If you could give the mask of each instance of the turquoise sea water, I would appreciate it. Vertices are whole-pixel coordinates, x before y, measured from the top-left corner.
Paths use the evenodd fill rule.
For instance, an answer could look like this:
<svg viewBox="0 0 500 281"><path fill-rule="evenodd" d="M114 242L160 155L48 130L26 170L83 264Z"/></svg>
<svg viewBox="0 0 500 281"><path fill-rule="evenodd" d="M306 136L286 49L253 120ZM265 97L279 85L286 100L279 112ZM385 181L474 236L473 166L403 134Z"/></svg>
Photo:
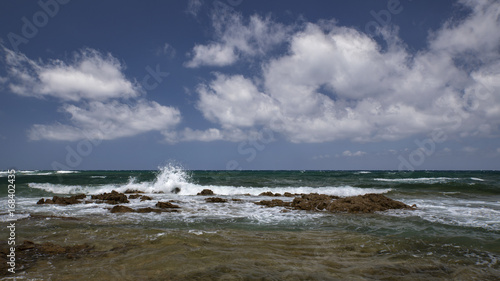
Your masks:
<svg viewBox="0 0 500 281"><path fill-rule="evenodd" d="M42 243L46 241L71 245L83 241L108 252L107 245L120 241L138 246L123 253L113 260L100 256L88 257L73 262L54 260L51 266L59 267L61 271L51 271L43 260L24 272L24 277L58 279L62 271L67 275L71 266L80 264L97 278L119 279L130 274L126 268L133 268L151 280L170 280L157 278L157 272L169 271L177 279L220 279L224 276L239 280L271 276L271 280L284 280L291 276L300 276L297 280L312 279L398 279L402 278L427 280L455 278L493 280L500 276L500 171L418 171L410 172L388 171L187 171L175 166L168 166L155 171L16 171L16 218L19 222L19 237ZM281 207L271 208L255 205L257 201L271 199L260 194L267 191L278 193L316 193L336 195L341 197L373 193L380 193L410 205L417 204L418 210L395 210L372 214L338 214L290 210ZM122 192L128 189L139 190L154 198L150 201L131 200L130 207L154 207L155 202L174 200L181 206L181 212L157 214L110 214L108 204L83 204L64 206L35 204L41 198L82 193L89 195L115 190ZM195 195L203 189L211 189L217 197L242 200L219 204L205 203L206 197ZM158 259L169 260L168 251L175 252L182 265L206 262L204 267L173 266L173 261L158 264ZM0 173L0 205L7 206L7 171ZM108 277L109 271L99 271L89 260L116 268L115 275ZM137 268L133 266L133 255L143 255L149 266ZM7 209L3 208L0 213L3 222L8 219ZM239 250L247 254L242 261L236 262ZM157 252L151 250L155 244L165 251ZM178 194L170 192L175 188L181 188ZM290 200L294 198L278 197L283 200Z"/></svg>

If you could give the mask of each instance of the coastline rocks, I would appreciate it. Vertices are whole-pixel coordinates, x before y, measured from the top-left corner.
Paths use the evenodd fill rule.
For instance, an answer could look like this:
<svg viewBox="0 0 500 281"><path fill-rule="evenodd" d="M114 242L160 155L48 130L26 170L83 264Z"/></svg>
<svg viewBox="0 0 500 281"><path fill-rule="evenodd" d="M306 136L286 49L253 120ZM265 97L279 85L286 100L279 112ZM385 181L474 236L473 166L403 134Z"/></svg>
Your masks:
<svg viewBox="0 0 500 281"><path fill-rule="evenodd" d="M361 195L348 197L336 200L331 203L326 209L332 212L339 212L362 213L370 213L378 211L383 211L391 209L406 209L413 210L414 208L403 203L389 198L381 194L367 194Z"/></svg>
<svg viewBox="0 0 500 281"><path fill-rule="evenodd" d="M178 210L162 209L157 209L149 207L136 209L131 208L126 206L118 205L110 209L111 214L112 213L149 213L153 212L157 213L168 212L178 212ZM177 208L175 207L170 207L173 208Z"/></svg>
<svg viewBox="0 0 500 281"><path fill-rule="evenodd" d="M78 200L81 199L85 199L87 195L83 194L77 194L79 195L75 195L68 197L63 197L55 196L51 199L48 199L44 200L44 198L40 199L37 203L38 204L49 204L68 205L81 203L83 202Z"/></svg>
<svg viewBox="0 0 500 281"><path fill-rule="evenodd" d="M211 198L207 198L204 200L208 203L225 203L229 201L226 199L221 198L217 197L209 197Z"/></svg>
<svg viewBox="0 0 500 281"><path fill-rule="evenodd" d="M116 205L118 206L114 206L110 211L112 213L121 213L134 212L135 210L129 207L120 205Z"/></svg>
<svg viewBox="0 0 500 281"><path fill-rule="evenodd" d="M143 195L137 194L131 194L133 195L129 195L128 199L136 199L142 196Z"/></svg>
<svg viewBox="0 0 500 281"><path fill-rule="evenodd" d="M304 194L300 197L295 197L291 205L293 207L296 209L305 210L323 210L328 207L332 200L340 197L314 193L309 194Z"/></svg>
<svg viewBox="0 0 500 281"><path fill-rule="evenodd" d="M275 207L279 206L284 207L289 207L291 206L291 202L285 202L282 200L276 199L272 199L274 200L264 200L254 203L258 205L263 205L269 207Z"/></svg>
<svg viewBox="0 0 500 281"><path fill-rule="evenodd" d="M135 194L140 193L144 193L143 191L128 189L123 193L128 194L133 194L133 193Z"/></svg>
<svg viewBox="0 0 500 281"><path fill-rule="evenodd" d="M172 189L171 192L172 193L177 194L182 190L178 187L176 187Z"/></svg>
<svg viewBox="0 0 500 281"><path fill-rule="evenodd" d="M213 191L209 189L203 189L201 192L197 193L197 195L201 195L206 196L215 195Z"/></svg>
<svg viewBox="0 0 500 281"><path fill-rule="evenodd" d="M148 196L142 195L144 196L142 196L140 201L152 200L152 198Z"/></svg>
<svg viewBox="0 0 500 281"><path fill-rule="evenodd" d="M97 195L92 195L91 198L92 199L102 200L105 203L112 204L129 203L129 201L124 193L118 193L118 192L114 190L110 193L105 193Z"/></svg>
<svg viewBox="0 0 500 281"><path fill-rule="evenodd" d="M165 209L166 208L180 208L180 206L173 204L169 202L158 202L155 206L159 208Z"/></svg>
<svg viewBox="0 0 500 281"><path fill-rule="evenodd" d="M389 198L381 194L369 194L340 198L335 196L313 193L309 194L304 194L299 197L295 197L292 202L285 202L279 199L267 200L263 200L255 203L255 204L270 207L288 207L299 210L318 211L343 212L354 213L370 213L392 209L405 209L412 210L416 208Z"/></svg>

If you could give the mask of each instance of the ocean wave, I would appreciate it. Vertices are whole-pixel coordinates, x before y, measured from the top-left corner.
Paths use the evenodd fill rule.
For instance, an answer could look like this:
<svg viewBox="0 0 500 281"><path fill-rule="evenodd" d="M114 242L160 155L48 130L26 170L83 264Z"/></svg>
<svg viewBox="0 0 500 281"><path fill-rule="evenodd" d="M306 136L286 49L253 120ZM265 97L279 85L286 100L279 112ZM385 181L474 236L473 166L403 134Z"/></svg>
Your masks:
<svg viewBox="0 0 500 281"><path fill-rule="evenodd" d="M429 184L440 183L445 183L447 182L461 180L461 178L438 177L430 178L426 178L422 177L424 178L397 178L393 179L381 178L376 178L373 180L378 181L390 182L407 183L425 183Z"/></svg>
<svg viewBox="0 0 500 281"><path fill-rule="evenodd" d="M191 178L188 172L177 166L169 165L161 168L154 181L146 182L138 182L136 178L130 178L128 182L120 185L114 184L89 186L73 185L68 185L45 183L28 183L29 187L57 194L75 194L79 193L92 194L97 194L114 190L121 192L128 190L135 190L147 193L171 193L176 188L180 189L177 195L196 195L204 189L209 189L218 195L241 195L248 194L253 196L257 196L263 192L270 191L274 193L317 193L344 197L348 196L363 195L369 193L387 193L392 189L366 188L362 188L350 186L335 186L313 187L304 186L302 187L249 187L235 186L213 185L200 185L191 182Z"/></svg>
<svg viewBox="0 0 500 281"><path fill-rule="evenodd" d="M75 173L79 173L79 171L70 171L64 170L60 170L55 172L58 174L66 174Z"/></svg>
<svg viewBox="0 0 500 281"><path fill-rule="evenodd" d="M410 212L393 212L388 214L406 216L417 216L429 222L466 227L475 227L498 231L500 230L500 202L495 203L491 202L487 203L483 201L459 200L453 200L440 198L429 200L422 199L408 200L406 203L411 205L415 203L418 207L417 210Z"/></svg>
<svg viewBox="0 0 500 281"><path fill-rule="evenodd" d="M472 177L469 179L476 181L484 181L484 179Z"/></svg>

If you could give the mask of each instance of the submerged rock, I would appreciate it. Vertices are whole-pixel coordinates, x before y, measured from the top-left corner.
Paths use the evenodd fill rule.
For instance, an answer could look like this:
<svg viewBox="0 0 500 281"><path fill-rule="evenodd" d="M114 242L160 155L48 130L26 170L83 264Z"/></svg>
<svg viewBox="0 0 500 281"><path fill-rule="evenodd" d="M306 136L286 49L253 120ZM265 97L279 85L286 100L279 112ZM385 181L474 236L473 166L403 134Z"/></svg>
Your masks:
<svg viewBox="0 0 500 281"><path fill-rule="evenodd" d="M226 199L221 198L217 197L209 197L211 198L207 198L204 200L208 203L225 203L229 201Z"/></svg>
<svg viewBox="0 0 500 281"><path fill-rule="evenodd" d="M78 200L86 198L86 194L77 194L79 195L75 195L68 197L63 197L55 196L51 199L48 199L44 200L44 198L40 199L37 203L38 204L49 204L68 205L81 203L83 202Z"/></svg>
<svg viewBox="0 0 500 281"><path fill-rule="evenodd" d="M197 194L197 195L201 195L205 196L214 195L214 192L212 190L208 189L203 189L202 191Z"/></svg>
<svg viewBox="0 0 500 281"><path fill-rule="evenodd" d="M116 205L118 206L114 206L110 211L112 213L121 213L134 212L135 210L129 207L120 205Z"/></svg>
<svg viewBox="0 0 500 281"><path fill-rule="evenodd" d="M169 202L158 202L155 206L159 208L163 208L161 209L168 208L180 208L180 206L173 204Z"/></svg>
<svg viewBox="0 0 500 281"><path fill-rule="evenodd" d="M171 192L172 193L177 194L182 190L178 187L176 187L172 189Z"/></svg>
<svg viewBox="0 0 500 281"><path fill-rule="evenodd" d="M254 203L258 205L263 205L269 207L275 207L279 206L284 207L289 207L291 206L291 202L284 202L283 200L277 199L274 199L270 200L264 200L257 202Z"/></svg>
<svg viewBox="0 0 500 281"><path fill-rule="evenodd" d="M137 194L131 194L133 195L129 195L128 199L136 199L142 196L143 195Z"/></svg>
<svg viewBox="0 0 500 281"><path fill-rule="evenodd" d="M111 213L131 213L129 212L136 213L149 213L153 212L157 213L168 212L178 212L178 210L162 209L148 207L144 208L134 209L126 206L118 205L116 206L115 206L111 209L110 210ZM170 207L173 208L177 208L175 207Z"/></svg>
<svg viewBox="0 0 500 281"><path fill-rule="evenodd" d="M104 201L104 203L112 204L129 203L129 201L124 193L120 193L114 190L110 193L105 193L97 195L93 195L92 194L91 199L95 199Z"/></svg>
<svg viewBox="0 0 500 281"><path fill-rule="evenodd" d="M148 196L144 196L146 195L142 196L140 201L152 200L152 198Z"/></svg>

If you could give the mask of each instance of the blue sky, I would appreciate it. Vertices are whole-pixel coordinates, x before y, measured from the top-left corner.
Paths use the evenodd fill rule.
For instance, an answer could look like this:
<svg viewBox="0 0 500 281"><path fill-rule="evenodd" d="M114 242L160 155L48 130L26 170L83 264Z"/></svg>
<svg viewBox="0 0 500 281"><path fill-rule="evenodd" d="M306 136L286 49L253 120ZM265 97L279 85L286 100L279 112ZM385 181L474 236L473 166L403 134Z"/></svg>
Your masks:
<svg viewBox="0 0 500 281"><path fill-rule="evenodd" d="M500 3L496 1L413 1L407 0L367 1L259 1L237 0L143 1L96 1L40 0L40 1L0 1L0 169L152 169L173 162L190 169L391 169L500 169L499 126L500 118Z"/></svg>

